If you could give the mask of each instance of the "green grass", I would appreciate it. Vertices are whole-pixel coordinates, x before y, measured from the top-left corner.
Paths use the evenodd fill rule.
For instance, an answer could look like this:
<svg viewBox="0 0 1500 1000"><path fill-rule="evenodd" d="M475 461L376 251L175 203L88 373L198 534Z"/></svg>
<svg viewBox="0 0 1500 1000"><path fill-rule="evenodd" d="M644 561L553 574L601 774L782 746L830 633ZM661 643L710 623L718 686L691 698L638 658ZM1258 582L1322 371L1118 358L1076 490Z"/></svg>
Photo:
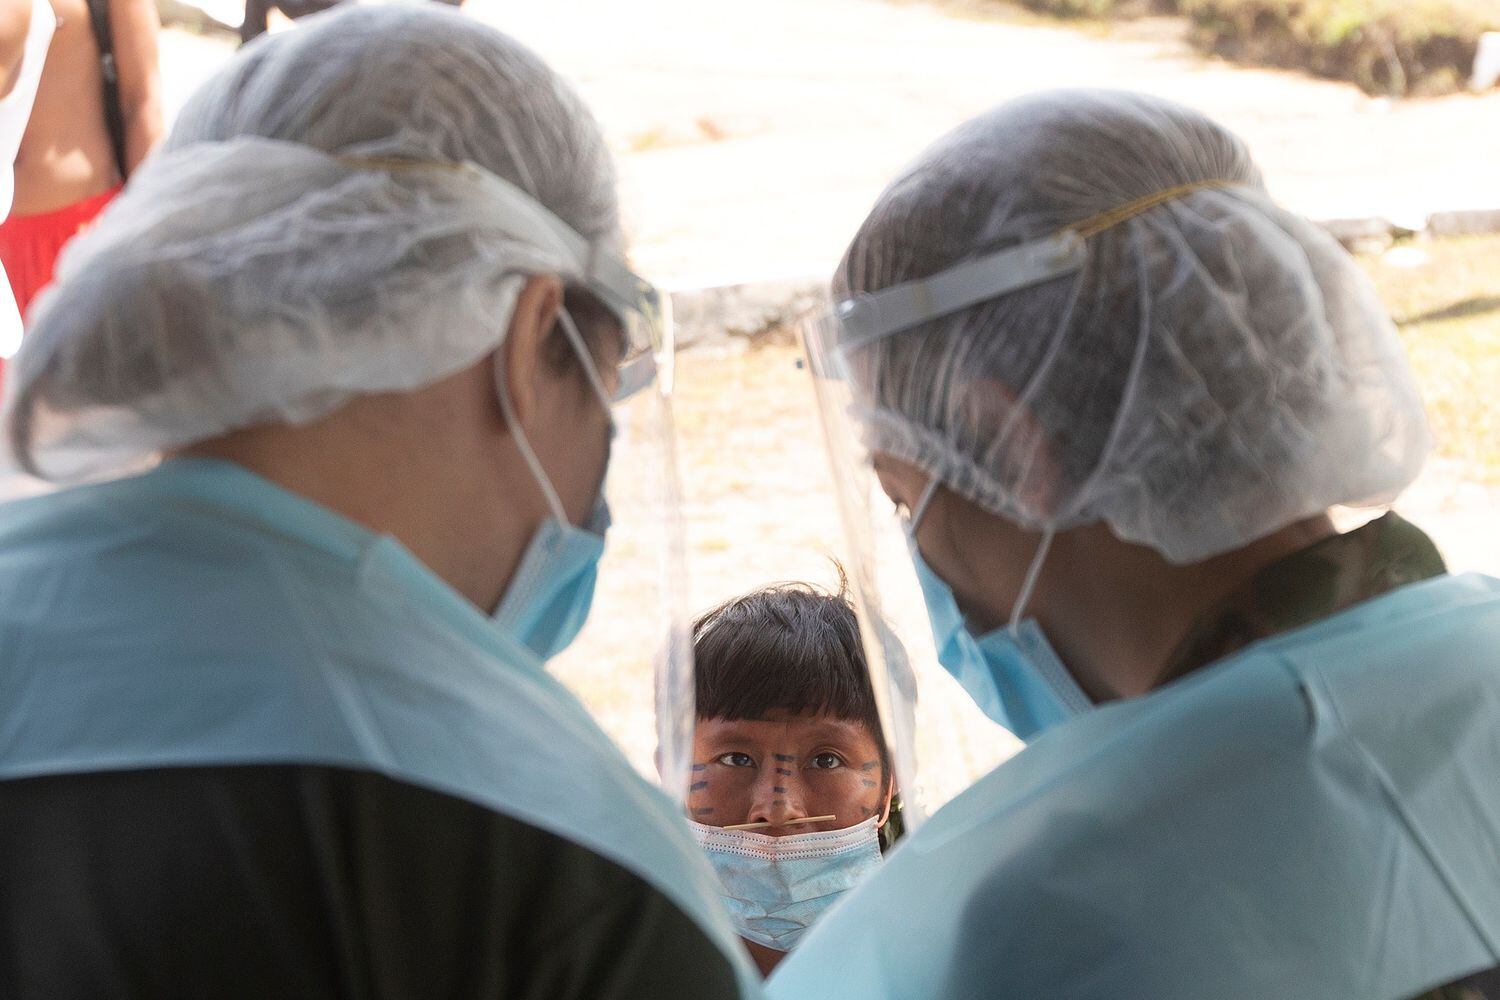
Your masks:
<svg viewBox="0 0 1500 1000"><path fill-rule="evenodd" d="M1500 385L1500 235L1407 244L1399 253L1361 258L1399 328L1426 401L1440 456L1461 462L1466 475L1490 483L1500 483L1500 406L1495 398ZM1417 266L1398 266L1402 256L1424 251L1426 259Z"/></svg>
<svg viewBox="0 0 1500 1000"><path fill-rule="evenodd" d="M1071 18L1127 18L1145 13L1172 12L1187 16L1193 22L1192 40L1199 48L1239 62L1292 68L1352 82L1369 92L1402 96L1452 92L1463 87L1481 32L1500 29L1500 3L1495 0L1019 0L1030 9Z"/></svg>

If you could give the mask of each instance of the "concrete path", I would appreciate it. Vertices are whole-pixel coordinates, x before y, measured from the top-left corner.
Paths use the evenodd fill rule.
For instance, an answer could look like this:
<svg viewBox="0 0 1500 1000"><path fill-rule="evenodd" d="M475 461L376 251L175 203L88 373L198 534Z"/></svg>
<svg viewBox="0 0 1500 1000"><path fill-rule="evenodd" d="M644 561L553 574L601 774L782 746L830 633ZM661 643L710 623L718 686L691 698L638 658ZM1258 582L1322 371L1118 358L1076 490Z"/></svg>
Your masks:
<svg viewBox="0 0 1500 1000"><path fill-rule="evenodd" d="M907 4L888 0L761 0L751 5L714 0L561 0L525 4L501 0L470 0L465 9L532 45L578 85L601 119L620 161L637 262L645 274L678 288L827 273L882 185L932 139L978 111L1022 92L1059 86L1105 86L1150 91L1203 108L1247 137L1275 194L1297 210L1320 219L1383 215L1401 222L1444 210L1500 207L1500 93L1397 103L1367 97L1351 86L1308 79L1298 74L1241 69L1194 55L1182 41L1180 22L1153 19L1105 32L1060 27L990 0ZM229 45L173 32L163 46L171 106L230 52Z"/></svg>

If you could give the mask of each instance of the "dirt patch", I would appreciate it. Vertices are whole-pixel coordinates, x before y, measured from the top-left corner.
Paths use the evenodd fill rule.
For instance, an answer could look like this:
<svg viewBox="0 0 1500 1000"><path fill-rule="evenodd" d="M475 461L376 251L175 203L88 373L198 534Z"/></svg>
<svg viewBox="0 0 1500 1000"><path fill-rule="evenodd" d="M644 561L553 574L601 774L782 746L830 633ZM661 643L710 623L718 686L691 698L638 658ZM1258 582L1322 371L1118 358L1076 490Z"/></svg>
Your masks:
<svg viewBox="0 0 1500 1000"><path fill-rule="evenodd" d="M1298 70L1322 77L1352 82L1369 94L1387 96L1429 96L1452 93L1464 88L1483 32L1500 28L1500 9L1485 0L1020 0L1026 8L1068 18L1124 20L1165 13L1185 15L1190 21L1189 41L1200 50L1243 64Z"/></svg>
<svg viewBox="0 0 1500 1000"><path fill-rule="evenodd" d="M1414 5L1404 10L1381 4L1300 4L1269 0L1183 0L1182 9L1192 20L1191 42L1203 50L1240 63L1304 70L1317 76L1350 81L1369 94L1392 96L1430 96L1456 92L1464 87L1483 31L1500 26L1500 17L1491 12L1487 18L1467 3Z"/></svg>

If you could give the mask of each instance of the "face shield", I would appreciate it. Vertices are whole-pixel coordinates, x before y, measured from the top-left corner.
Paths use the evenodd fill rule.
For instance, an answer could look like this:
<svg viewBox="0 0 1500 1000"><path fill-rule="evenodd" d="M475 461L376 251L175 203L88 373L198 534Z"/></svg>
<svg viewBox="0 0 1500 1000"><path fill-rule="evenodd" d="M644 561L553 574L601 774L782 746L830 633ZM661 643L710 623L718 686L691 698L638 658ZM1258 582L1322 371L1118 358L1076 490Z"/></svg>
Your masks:
<svg viewBox="0 0 1500 1000"><path fill-rule="evenodd" d="M670 298L611 258L596 254L582 280L569 287L561 325L599 399L609 401L612 434L602 494L609 513L608 531L590 614L577 638L547 668L574 689L641 772L658 778L669 795L680 801L686 794L690 772L694 716L694 682L689 620L686 545L672 400L675 378L675 349ZM600 338L613 340L619 362L611 379L600 374L593 359Z"/></svg>
<svg viewBox="0 0 1500 1000"><path fill-rule="evenodd" d="M922 323L1006 293L1081 270L1086 256L1084 238L1070 229L1046 239L1003 250L933 276L841 302L802 326L803 343L814 385L844 532L844 553L879 708L911 821L953 796L1019 746L999 730L976 718L975 708L947 679L938 665L922 589L912 565L907 518L887 497L876 476L877 453L869 426L876 375L861 367L861 353L873 343ZM964 731L984 733L978 741L964 739Z"/></svg>

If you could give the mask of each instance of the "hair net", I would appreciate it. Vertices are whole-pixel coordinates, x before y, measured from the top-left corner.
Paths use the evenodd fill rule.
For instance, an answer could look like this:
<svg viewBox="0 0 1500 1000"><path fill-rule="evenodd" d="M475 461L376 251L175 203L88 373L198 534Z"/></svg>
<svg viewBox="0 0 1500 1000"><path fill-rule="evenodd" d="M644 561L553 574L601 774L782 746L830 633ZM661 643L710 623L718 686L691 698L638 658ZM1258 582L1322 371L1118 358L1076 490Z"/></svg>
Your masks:
<svg viewBox="0 0 1500 1000"><path fill-rule="evenodd" d="M77 479L139 465L161 450L259 423L314 421L361 393L420 389L480 360L502 341L525 273L580 274L598 249L613 253L621 243L611 162L597 126L577 96L536 56L505 36L445 8L355 6L307 20L302 29L251 43L187 103L163 149L145 164L96 227L63 254L56 285L43 296L6 386L5 437L13 462L53 479ZM549 212L578 234L561 241L538 219Z"/></svg>
<svg viewBox="0 0 1500 1000"><path fill-rule="evenodd" d="M938 142L884 192L848 249L833 287L847 309L868 293L935 275L1006 247L1058 245L1045 239L1088 219L1076 266L976 303L846 347L844 354L870 449L914 463L978 506L1026 527L1047 532L1104 521L1120 538L1153 547L1175 563L1194 562L1228 551L1336 504L1388 502L1415 476L1429 446L1423 409L1392 326L1367 279L1334 239L1271 202L1241 140L1199 113L1161 99L1127 93L1062 91L1017 100L968 122Z"/></svg>

